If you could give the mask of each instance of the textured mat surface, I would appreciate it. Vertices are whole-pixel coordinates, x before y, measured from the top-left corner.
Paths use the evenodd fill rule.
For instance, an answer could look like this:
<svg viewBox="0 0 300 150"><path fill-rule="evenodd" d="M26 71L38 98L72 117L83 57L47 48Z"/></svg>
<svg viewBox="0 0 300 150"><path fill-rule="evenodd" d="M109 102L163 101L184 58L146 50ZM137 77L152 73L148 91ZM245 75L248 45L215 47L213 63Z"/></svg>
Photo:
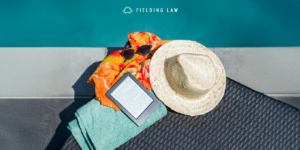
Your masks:
<svg viewBox="0 0 300 150"><path fill-rule="evenodd" d="M237 82L227 78L227 83L225 93L223 98L217 107L213 110L205 115L193 117L182 115L170 110L166 116L151 126L135 137L116 149L121 149L194 149L260 149L264 150L269 149L273 149L284 150L282 149L296 150L300 150L300 111L293 107L280 101L271 98L253 90ZM64 145L62 149L66 150L71 149L81 149L72 135L70 136Z"/></svg>

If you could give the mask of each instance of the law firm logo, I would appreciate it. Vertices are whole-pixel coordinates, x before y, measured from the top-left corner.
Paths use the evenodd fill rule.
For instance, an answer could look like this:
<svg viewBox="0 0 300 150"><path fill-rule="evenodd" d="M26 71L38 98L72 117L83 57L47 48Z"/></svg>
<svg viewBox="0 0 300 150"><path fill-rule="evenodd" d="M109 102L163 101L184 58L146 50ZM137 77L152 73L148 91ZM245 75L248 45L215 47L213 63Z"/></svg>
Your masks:
<svg viewBox="0 0 300 150"><path fill-rule="evenodd" d="M125 14L131 14L133 12L131 8L129 7L125 7L122 12Z"/></svg>
<svg viewBox="0 0 300 150"><path fill-rule="evenodd" d="M136 13L176 13L178 12L178 8L136 8L135 11L136 9ZM125 14L129 14L133 13L133 10L129 7L128 6L124 8L122 12Z"/></svg>

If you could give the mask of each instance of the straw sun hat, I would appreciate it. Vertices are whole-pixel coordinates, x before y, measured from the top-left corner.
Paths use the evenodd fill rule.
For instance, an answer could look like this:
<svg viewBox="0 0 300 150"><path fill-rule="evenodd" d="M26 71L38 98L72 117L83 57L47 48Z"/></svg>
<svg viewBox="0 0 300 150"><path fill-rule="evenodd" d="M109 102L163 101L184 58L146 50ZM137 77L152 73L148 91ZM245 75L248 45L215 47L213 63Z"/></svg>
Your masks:
<svg viewBox="0 0 300 150"><path fill-rule="evenodd" d="M174 40L163 45L154 53L150 65L150 82L153 90L157 97L166 105L175 111L187 115L194 116L204 114L214 109L223 97L226 85L226 74L223 65L217 56L210 50L201 44L194 41L184 40Z"/></svg>

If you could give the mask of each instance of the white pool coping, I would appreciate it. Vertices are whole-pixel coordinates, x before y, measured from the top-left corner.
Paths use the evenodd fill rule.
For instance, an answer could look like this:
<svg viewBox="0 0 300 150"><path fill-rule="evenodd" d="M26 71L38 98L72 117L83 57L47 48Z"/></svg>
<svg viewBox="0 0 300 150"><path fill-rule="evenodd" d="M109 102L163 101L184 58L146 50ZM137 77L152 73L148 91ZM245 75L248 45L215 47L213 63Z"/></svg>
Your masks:
<svg viewBox="0 0 300 150"><path fill-rule="evenodd" d="M93 47L94 48L86 47L21 47L2 47L0 50L0 98L62 98L74 98L74 94L77 97L89 97L93 95L94 87L86 83L86 81L106 55L117 48ZM223 64L228 77L241 83L253 89L268 95L276 94L293 95L300 95L300 47L256 47L234 48L226 47L228 48L210 48L219 57Z"/></svg>

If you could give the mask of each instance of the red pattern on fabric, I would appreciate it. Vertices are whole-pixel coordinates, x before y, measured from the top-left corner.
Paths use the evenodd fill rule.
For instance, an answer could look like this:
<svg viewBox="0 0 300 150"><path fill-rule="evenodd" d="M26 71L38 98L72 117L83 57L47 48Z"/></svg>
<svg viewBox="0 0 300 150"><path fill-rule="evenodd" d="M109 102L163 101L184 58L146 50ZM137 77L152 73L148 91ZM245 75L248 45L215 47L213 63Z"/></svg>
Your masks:
<svg viewBox="0 0 300 150"><path fill-rule="evenodd" d="M151 88L149 77L149 68L151 56L150 55L144 56L146 55L135 54L133 58L124 62L124 58L119 54L124 50L119 50L112 53L103 60L96 70L88 80L88 83L95 86L96 99L100 101L102 105L114 108L117 111L121 109L114 103L105 95L108 90L127 72L129 72L136 77L138 81L142 83L149 91ZM136 32L128 34L128 38L132 49L137 50L138 46L151 44L152 46L156 45L157 47L153 47L151 51L152 55L156 51L158 47L168 42L172 40L161 40L157 38L157 36L148 32Z"/></svg>

